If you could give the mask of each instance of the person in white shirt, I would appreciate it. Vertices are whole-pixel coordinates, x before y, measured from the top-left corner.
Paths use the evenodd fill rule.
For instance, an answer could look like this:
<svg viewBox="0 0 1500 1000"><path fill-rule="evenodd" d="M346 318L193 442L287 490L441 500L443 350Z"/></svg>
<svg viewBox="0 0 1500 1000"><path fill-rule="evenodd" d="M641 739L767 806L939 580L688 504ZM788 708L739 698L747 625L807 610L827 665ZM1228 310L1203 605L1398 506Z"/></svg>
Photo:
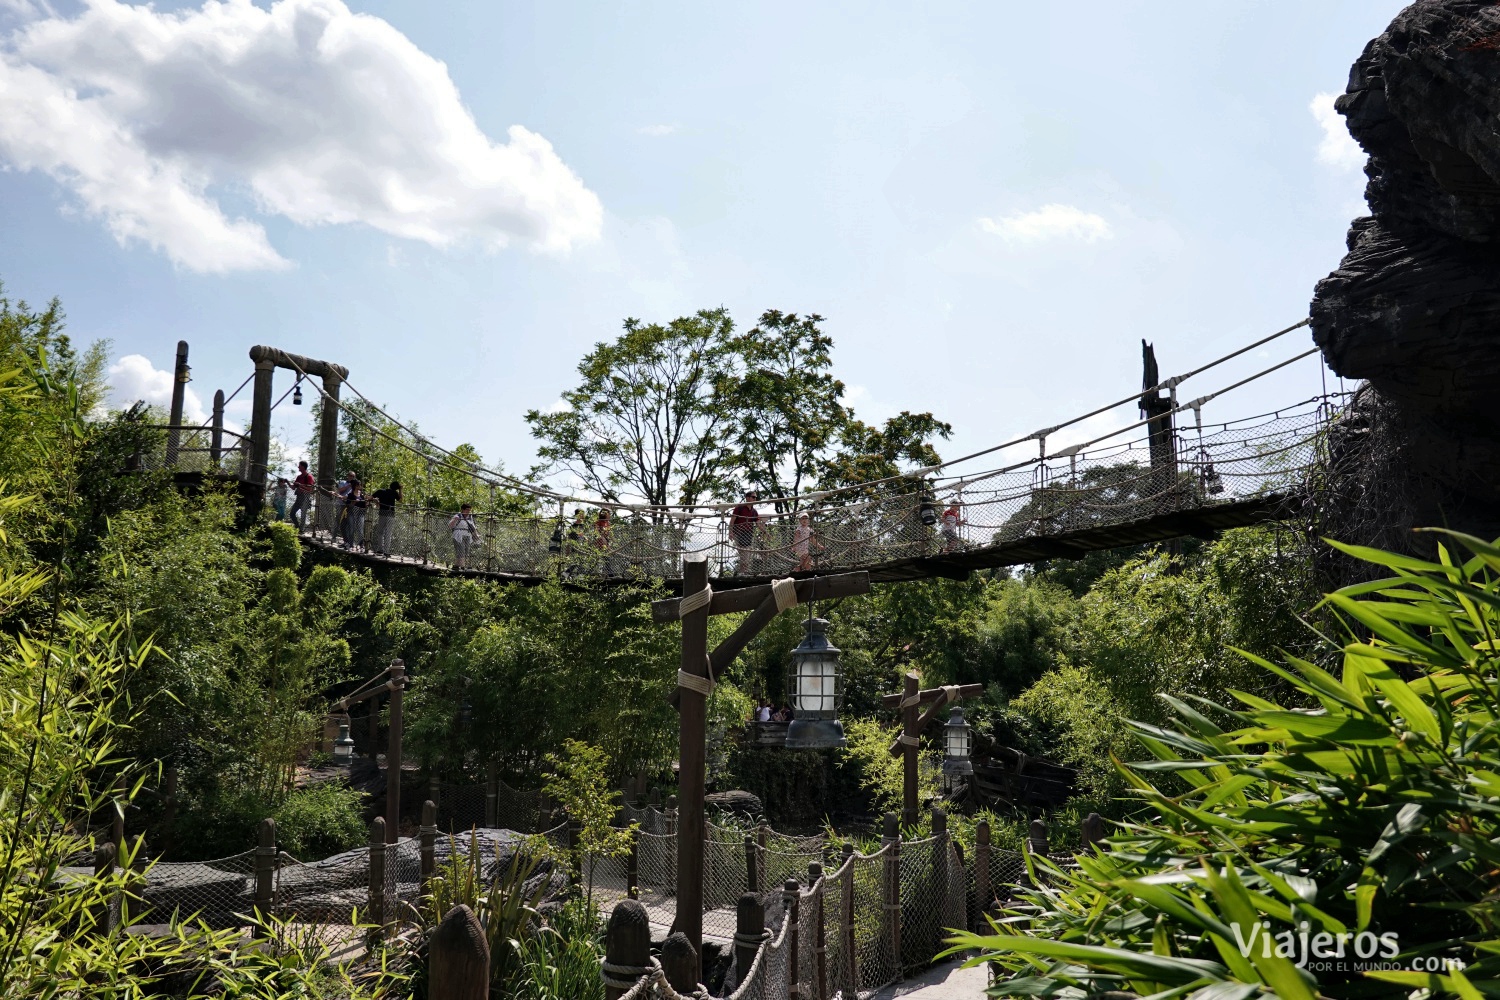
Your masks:
<svg viewBox="0 0 1500 1000"><path fill-rule="evenodd" d="M459 513L454 515L447 524L451 532L455 547L455 559L454 568L461 569L467 568L467 561L472 544L479 539L471 504L463 504Z"/></svg>
<svg viewBox="0 0 1500 1000"><path fill-rule="evenodd" d="M813 550L816 549L820 554L824 548L815 541L815 534L810 525L810 516L806 513L799 515L799 522L793 533L792 552L799 560L797 571L811 571L813 567Z"/></svg>

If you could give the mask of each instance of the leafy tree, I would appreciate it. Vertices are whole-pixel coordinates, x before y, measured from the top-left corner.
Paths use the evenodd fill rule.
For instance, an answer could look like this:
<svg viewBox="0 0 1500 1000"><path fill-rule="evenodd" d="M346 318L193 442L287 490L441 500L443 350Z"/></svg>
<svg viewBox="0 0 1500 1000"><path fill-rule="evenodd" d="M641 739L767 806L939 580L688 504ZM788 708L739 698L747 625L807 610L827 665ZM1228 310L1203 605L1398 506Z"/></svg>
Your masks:
<svg viewBox="0 0 1500 1000"><path fill-rule="evenodd" d="M823 462L819 476L819 489L830 489L893 477L942 462L932 442L933 438L948 439L953 431L951 425L935 418L932 414L903 411L877 428L853 417L840 429L838 449L834 455ZM909 486L902 486L900 491L909 492Z"/></svg>
<svg viewBox="0 0 1500 1000"><path fill-rule="evenodd" d="M818 475L853 416L841 401L845 385L831 374L833 341L818 326L824 318L814 313L804 317L772 310L763 313L756 328L734 339L731 347L741 358L745 376L725 394L735 422L730 461L746 484L770 499L799 495ZM777 511L790 508L778 502Z"/></svg>
<svg viewBox="0 0 1500 1000"><path fill-rule="evenodd" d="M635 824L624 827L613 826L620 793L612 788L609 778L611 763L608 755L599 747L571 739L564 742L561 752L547 755L546 762L551 771L545 782L546 792L565 809L570 822L577 824L576 854L570 860L575 870L583 872L587 860L588 905L592 905L593 868L600 857L618 857L630 852Z"/></svg>
<svg viewBox="0 0 1500 1000"><path fill-rule="evenodd" d="M722 307L673 320L664 326L627 318L622 336L612 342L598 343L579 365L580 384L561 395L567 408L553 412L530 410L525 414L542 461L534 473L566 472L578 478L584 488L612 501L638 500L652 505L694 504L730 489L728 465L731 449L726 439L734 425L726 398L742 370L732 337L733 321Z"/></svg>

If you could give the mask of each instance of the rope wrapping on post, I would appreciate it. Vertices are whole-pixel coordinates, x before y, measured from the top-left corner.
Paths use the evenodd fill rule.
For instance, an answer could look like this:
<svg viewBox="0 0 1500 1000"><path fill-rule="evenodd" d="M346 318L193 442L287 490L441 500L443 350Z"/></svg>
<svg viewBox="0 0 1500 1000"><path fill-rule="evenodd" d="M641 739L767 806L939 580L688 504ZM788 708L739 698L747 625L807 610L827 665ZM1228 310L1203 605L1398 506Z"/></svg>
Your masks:
<svg viewBox="0 0 1500 1000"><path fill-rule="evenodd" d="M701 589L689 595L683 597L678 606L678 617L683 618L695 611L708 607L711 602L713 594L711 586L706 586ZM792 599L795 604L795 592Z"/></svg>
<svg viewBox="0 0 1500 1000"><path fill-rule="evenodd" d="M656 975L660 970L659 961L653 957L648 966L637 966L617 965L605 960L601 962L601 978L606 988L624 989L628 990L636 986L643 978Z"/></svg>
<svg viewBox="0 0 1500 1000"><path fill-rule="evenodd" d="M796 591L796 581L791 578L781 578L772 580L771 586L776 608L779 613L795 606L799 603Z"/></svg>

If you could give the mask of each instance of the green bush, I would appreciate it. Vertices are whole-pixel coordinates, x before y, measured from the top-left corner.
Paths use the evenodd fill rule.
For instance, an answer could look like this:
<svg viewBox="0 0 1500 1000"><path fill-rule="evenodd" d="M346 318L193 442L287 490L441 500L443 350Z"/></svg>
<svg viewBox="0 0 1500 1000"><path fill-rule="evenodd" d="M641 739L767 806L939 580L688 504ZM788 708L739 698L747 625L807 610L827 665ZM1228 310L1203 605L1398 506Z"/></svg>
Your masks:
<svg viewBox="0 0 1500 1000"><path fill-rule="evenodd" d="M320 859L350 849L368 841L368 828L362 819L363 793L345 786L331 783L323 783L291 792L273 813L277 826L278 843L281 849L300 859Z"/></svg>
<svg viewBox="0 0 1500 1000"><path fill-rule="evenodd" d="M1126 987L1143 995L1215 998L1415 997L1456 994L1470 999L1500 993L1500 588L1500 547L1454 535L1475 556L1459 565L1442 549L1439 563L1342 545L1343 552L1390 569L1394 576L1336 592L1324 602L1347 631L1339 676L1295 656L1283 667L1250 655L1247 661L1288 687L1289 705L1237 691L1238 711L1201 699L1162 696L1174 719L1169 725L1132 724L1136 739L1154 758L1121 769L1146 811L1116 831L1103 852L1081 859L1078 872L1052 869L994 934L955 937L1000 967L1000 996L1070 996Z"/></svg>

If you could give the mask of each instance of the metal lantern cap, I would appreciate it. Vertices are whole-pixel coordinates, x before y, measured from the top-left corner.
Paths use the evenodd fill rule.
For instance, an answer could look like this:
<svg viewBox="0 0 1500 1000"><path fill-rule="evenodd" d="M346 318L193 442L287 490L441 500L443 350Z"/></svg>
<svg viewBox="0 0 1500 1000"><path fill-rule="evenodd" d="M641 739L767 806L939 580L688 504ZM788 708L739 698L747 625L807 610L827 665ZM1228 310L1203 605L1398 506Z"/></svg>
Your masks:
<svg viewBox="0 0 1500 1000"><path fill-rule="evenodd" d="M847 745L842 726L837 717L843 694L843 675L839 659L840 651L829 642L826 632L828 620L812 617L805 622L806 637L791 653L788 688L792 693L794 716L788 727L785 746L792 749L812 749L843 748Z"/></svg>

